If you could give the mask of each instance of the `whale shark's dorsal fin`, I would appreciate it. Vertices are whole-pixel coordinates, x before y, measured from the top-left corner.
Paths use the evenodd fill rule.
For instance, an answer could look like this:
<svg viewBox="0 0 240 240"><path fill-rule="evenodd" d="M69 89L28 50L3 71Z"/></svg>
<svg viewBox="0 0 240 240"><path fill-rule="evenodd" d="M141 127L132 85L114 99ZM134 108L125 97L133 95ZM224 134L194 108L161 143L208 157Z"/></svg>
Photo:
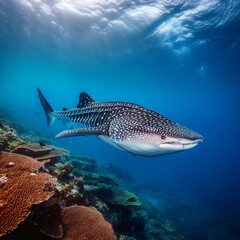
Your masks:
<svg viewBox="0 0 240 240"><path fill-rule="evenodd" d="M87 93L83 92L81 92L79 98L79 102L77 106L77 108L81 108L85 107L89 104L94 102L96 101L92 99Z"/></svg>

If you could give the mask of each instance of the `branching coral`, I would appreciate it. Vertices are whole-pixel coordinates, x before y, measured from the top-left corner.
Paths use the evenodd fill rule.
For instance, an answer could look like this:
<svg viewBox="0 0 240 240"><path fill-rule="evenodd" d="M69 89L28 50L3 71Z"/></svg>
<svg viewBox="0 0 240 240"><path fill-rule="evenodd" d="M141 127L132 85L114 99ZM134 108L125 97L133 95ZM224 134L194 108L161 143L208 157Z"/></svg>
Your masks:
<svg viewBox="0 0 240 240"><path fill-rule="evenodd" d="M0 237L12 230L16 228L21 222L25 220L30 213L31 212L30 207L34 204L38 204L49 199L54 193L53 189L55 184L55 180L47 173L41 173L37 171L44 165L29 157L17 154L11 153L2 152L0 155L0 173L6 176L8 180L0 190L1 201L2 205L0 213Z"/></svg>

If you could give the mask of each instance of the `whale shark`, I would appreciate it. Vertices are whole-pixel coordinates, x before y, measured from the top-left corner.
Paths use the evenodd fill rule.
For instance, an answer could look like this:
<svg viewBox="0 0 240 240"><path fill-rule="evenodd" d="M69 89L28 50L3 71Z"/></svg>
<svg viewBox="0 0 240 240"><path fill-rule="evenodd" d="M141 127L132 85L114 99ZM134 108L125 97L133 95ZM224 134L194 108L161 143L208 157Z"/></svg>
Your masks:
<svg viewBox="0 0 240 240"><path fill-rule="evenodd" d="M44 96L38 87L38 95L46 116L48 126L52 125L55 119L62 120L65 122L73 122L79 124L79 128L65 130L54 136L57 138L94 135L109 144L119 149L130 153L136 155L147 157L164 155L190 149L196 146L199 142L203 141L203 136L186 127L179 124L156 112L143 107L137 104L126 102L118 102L114 101L110 102L97 102L85 92L80 92L79 101L76 107L71 109L64 108L60 111L54 111L53 109Z"/></svg>

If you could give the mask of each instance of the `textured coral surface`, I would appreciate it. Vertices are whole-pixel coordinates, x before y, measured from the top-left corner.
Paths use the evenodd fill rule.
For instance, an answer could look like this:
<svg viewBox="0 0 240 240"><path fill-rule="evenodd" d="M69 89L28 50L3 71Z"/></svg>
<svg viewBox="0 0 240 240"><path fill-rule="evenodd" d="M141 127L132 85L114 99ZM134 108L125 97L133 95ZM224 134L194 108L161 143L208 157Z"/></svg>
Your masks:
<svg viewBox="0 0 240 240"><path fill-rule="evenodd" d="M101 213L97 211L87 207L81 206L71 206L64 208L63 213L62 219L64 230L64 240L77 240L75 239L84 240L115 240L117 239L113 231L112 227L103 217Z"/></svg>
<svg viewBox="0 0 240 240"><path fill-rule="evenodd" d="M11 151L13 150L20 145L24 143L24 140L21 139L17 136L16 131L7 124L2 120L0 118L0 151Z"/></svg>
<svg viewBox="0 0 240 240"><path fill-rule="evenodd" d="M50 198L54 194L53 187L55 183L54 179L50 175L46 173L38 173L39 168L41 168L43 164L36 161L29 157L17 154L11 153L2 152L0 155L0 174L4 175L9 179L4 186L0 188L0 199L2 203L0 210L0 237L10 231L16 228L21 222L25 220L30 213L31 212L30 207L34 204L38 204Z"/></svg>

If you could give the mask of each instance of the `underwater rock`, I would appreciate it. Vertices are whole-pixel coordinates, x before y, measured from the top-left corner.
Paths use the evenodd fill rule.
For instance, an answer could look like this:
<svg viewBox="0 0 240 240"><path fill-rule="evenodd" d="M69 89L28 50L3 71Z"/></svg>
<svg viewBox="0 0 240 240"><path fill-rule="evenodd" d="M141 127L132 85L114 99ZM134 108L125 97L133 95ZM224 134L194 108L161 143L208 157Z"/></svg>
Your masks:
<svg viewBox="0 0 240 240"><path fill-rule="evenodd" d="M77 205L82 205L86 204L86 200L83 193L84 193L84 187L82 178L77 178L68 182L57 182L56 188L57 190L56 197L63 207L64 206L69 206L79 204Z"/></svg>
<svg viewBox="0 0 240 240"><path fill-rule="evenodd" d="M45 207L41 217L42 218L38 219L37 225L41 232L45 234L45 235L55 239L58 239L63 237L62 217L62 210L60 206L56 203L55 204L48 206ZM49 204L47 201L46 204L42 204L45 205Z"/></svg>
<svg viewBox="0 0 240 240"><path fill-rule="evenodd" d="M106 221L103 217L101 213L97 211L87 207L81 206L72 206L64 208L63 212L62 219L64 234L64 240L86 239L97 240L115 240L117 239L112 228L111 224Z"/></svg>
<svg viewBox="0 0 240 240"><path fill-rule="evenodd" d="M25 220L31 212L31 206L34 204L38 204L47 200L54 194L54 190L55 180L49 174L40 172L39 173L39 169L44 165L29 157L17 154L11 153L2 152L0 155L0 173L6 176L8 180L0 190L1 201L3 206L1 207L0 216L1 221L0 228L0 236L2 236L16 228L19 224ZM15 164L9 167L10 162Z"/></svg>
<svg viewBox="0 0 240 240"><path fill-rule="evenodd" d="M158 212L157 211L153 211L153 209L148 209L145 213L146 215L144 216L145 220L145 235L149 237L146 239L154 239L159 240L157 239L168 240L168 239L175 240L181 240L185 239L183 235L181 233L176 227L176 226L173 221L167 218L163 215L160 216Z"/></svg>
<svg viewBox="0 0 240 240"><path fill-rule="evenodd" d="M95 199L96 201L94 205L95 208L100 212L105 214L109 214L110 209L109 208L105 202L101 201L96 197Z"/></svg>
<svg viewBox="0 0 240 240"><path fill-rule="evenodd" d="M63 180L67 180L69 176L73 169L73 167L69 164L71 163L67 163L63 164L59 167L53 170L54 177L55 176L56 176L58 180L63 181Z"/></svg>
<svg viewBox="0 0 240 240"><path fill-rule="evenodd" d="M136 195L132 193L121 188L113 188L111 189L102 189L100 190L100 194L104 200L114 205L125 206L140 206L141 204L141 203Z"/></svg>
<svg viewBox="0 0 240 240"><path fill-rule="evenodd" d="M148 236L145 232L145 227L148 220L145 216L145 210L140 207L136 208L127 206L128 207L117 205L114 205L110 206L110 211L108 216L111 223L115 232L120 236L120 235L124 235L130 238L132 237L136 239L140 239L144 240L151 239L153 238L148 238ZM161 239L160 236L155 240Z"/></svg>
<svg viewBox="0 0 240 240"><path fill-rule="evenodd" d="M96 160L92 158L89 158L85 156L81 156L74 154L71 153L70 155L72 167L73 166L75 169L85 171L90 171L92 172L98 169L98 165Z"/></svg>
<svg viewBox="0 0 240 240"><path fill-rule="evenodd" d="M84 171L80 171L82 172L79 172L84 179L84 181L86 185L90 185L98 187L99 189L102 188L106 189L104 188L118 187L123 186L124 182L106 173L93 173Z"/></svg>

